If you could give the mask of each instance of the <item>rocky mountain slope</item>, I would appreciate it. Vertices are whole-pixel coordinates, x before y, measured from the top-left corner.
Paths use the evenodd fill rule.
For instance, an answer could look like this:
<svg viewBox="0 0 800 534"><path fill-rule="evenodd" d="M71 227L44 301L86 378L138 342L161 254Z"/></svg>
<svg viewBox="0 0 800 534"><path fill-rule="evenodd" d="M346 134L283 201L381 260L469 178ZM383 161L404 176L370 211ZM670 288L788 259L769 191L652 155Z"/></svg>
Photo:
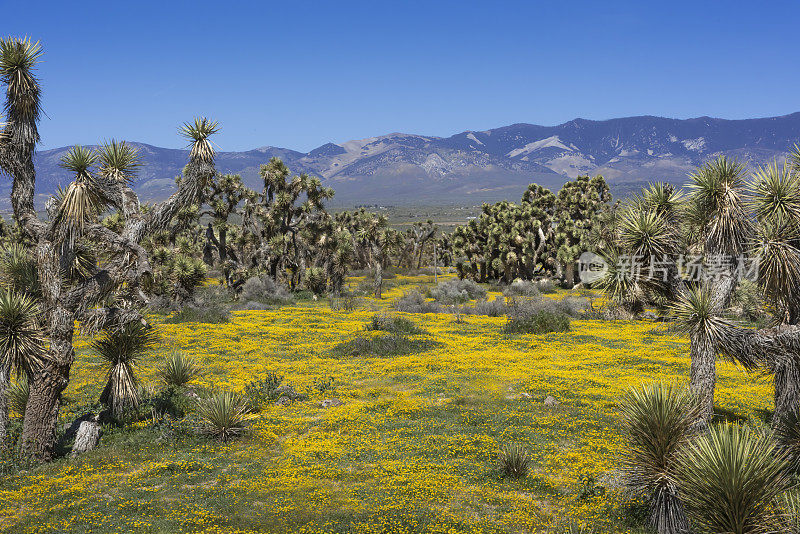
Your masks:
<svg viewBox="0 0 800 534"><path fill-rule="evenodd" d="M216 165L221 172L240 173L250 186L259 187L258 167L274 156L282 158L296 174L304 172L319 176L337 192L336 201L341 204L377 203L392 204L469 204L505 198L518 198L522 190L532 181L556 189L566 180L581 174L603 174L618 194L628 192L651 180L664 180L678 184L684 183L687 173L706 160L719 154L734 156L754 167L781 157L794 144L800 142L800 112L778 117L741 120L727 120L704 117L684 120L645 116L596 121L578 119L556 126L519 124L483 131L467 131L446 138L396 133L337 144L327 143L307 153L269 146L243 152L220 152ZM174 179L187 159L187 151L136 144L142 149L145 163L136 186L144 199L153 200L164 198L174 189ZM40 194L44 195L69 182L69 175L57 165L66 148L38 152L36 161ZM9 185L7 181L1 185L6 204Z"/></svg>

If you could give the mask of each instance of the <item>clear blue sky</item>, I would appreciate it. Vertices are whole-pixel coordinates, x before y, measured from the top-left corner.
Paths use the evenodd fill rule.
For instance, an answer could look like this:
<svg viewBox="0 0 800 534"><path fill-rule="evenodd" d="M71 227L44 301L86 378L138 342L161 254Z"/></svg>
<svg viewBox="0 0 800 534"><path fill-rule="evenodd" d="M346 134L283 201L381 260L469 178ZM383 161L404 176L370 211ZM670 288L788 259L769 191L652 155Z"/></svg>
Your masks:
<svg viewBox="0 0 800 534"><path fill-rule="evenodd" d="M398 131L444 136L470 129L479 130L520 122L553 125L578 117L596 119L646 114L683 118L706 115L732 119L780 115L800 110L800 51L796 35L800 17L800 2L702 2L560 2L446 1L228 2L135 1L17 2L2 0L0 35L29 35L41 41L46 54L38 72L44 89L43 148L79 143L88 144L112 137L171 147L183 146L175 127L200 113L220 120L223 130L215 140L223 150L241 150L270 145L306 151L329 141L338 142Z"/></svg>

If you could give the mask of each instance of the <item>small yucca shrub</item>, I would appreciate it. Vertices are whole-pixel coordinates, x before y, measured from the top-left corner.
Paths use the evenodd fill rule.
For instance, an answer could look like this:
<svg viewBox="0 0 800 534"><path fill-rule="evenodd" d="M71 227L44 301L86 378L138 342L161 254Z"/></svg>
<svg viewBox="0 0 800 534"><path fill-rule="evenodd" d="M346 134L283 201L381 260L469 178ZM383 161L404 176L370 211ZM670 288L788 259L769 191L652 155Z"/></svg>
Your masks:
<svg viewBox="0 0 800 534"><path fill-rule="evenodd" d="M510 443L502 445L498 457L499 466L504 475L514 478L522 478L528 475L530 464L530 456L527 450L520 443Z"/></svg>
<svg viewBox="0 0 800 534"><path fill-rule="evenodd" d="M25 411L30 391L28 380L24 376L20 379L10 385L7 391L8 406L11 412L18 414L20 416L24 416Z"/></svg>
<svg viewBox="0 0 800 534"><path fill-rule="evenodd" d="M757 434L747 427L731 424L724 424L713 427L684 448L679 457L677 475L681 497L687 508L687 512L697 531L705 533L723 533L738 534L779 532L783 523L776 501L789 485L786 455L777 449L769 434Z"/></svg>
<svg viewBox="0 0 800 534"><path fill-rule="evenodd" d="M224 442L245 432L250 422L257 417L251 411L248 403L243 397L235 393L226 390L198 400L196 412L202 423L202 431Z"/></svg>
<svg viewBox="0 0 800 534"><path fill-rule="evenodd" d="M674 478L679 450L688 442L699 416L697 401L684 388L656 383L630 389L622 399L621 410L626 430L628 446L624 460L624 470L627 486L648 503L650 525L660 533L682 533L689 527L682 504L678 496L678 488Z"/></svg>
<svg viewBox="0 0 800 534"><path fill-rule="evenodd" d="M92 341L92 348L104 361L107 372L107 383L101 394L100 402L108 406L115 418L122 419L124 410L138 407L140 399L138 388L138 382L135 371L139 358L157 345L158 337L153 329L148 325L136 321L114 330L107 330Z"/></svg>
<svg viewBox="0 0 800 534"><path fill-rule="evenodd" d="M167 357L162 365L157 372L158 377L168 386L177 387L182 387L201 374L201 369L194 359L180 351L173 351Z"/></svg>

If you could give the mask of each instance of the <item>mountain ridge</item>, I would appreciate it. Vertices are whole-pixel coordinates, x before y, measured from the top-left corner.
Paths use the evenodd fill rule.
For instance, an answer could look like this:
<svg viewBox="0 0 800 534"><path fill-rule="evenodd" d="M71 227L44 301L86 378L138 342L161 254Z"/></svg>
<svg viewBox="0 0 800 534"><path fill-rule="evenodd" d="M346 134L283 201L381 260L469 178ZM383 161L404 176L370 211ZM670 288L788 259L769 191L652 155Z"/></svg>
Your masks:
<svg viewBox="0 0 800 534"><path fill-rule="evenodd" d="M337 143L329 142L306 152L268 145L240 152L219 151L216 165L220 172L239 173L247 185L260 189L259 166L274 156L282 158L293 172L315 174L338 192L335 200L342 204L373 202L401 204L474 203L517 197L531 181L556 189L565 181L581 174L602 174L617 191L634 188L653 179L682 184L691 170L716 155L736 156L753 168L781 158L800 138L800 111L780 116L749 119L722 119L705 116L687 119L675 119L650 115L594 120L578 118L553 126L517 123L487 130L469 130L443 137L398 132ZM174 190L174 179L186 162L188 150L167 148L134 142L142 151L144 163L135 186L144 200L160 200ZM70 181L68 173L57 165L68 146L36 152L37 194L43 198ZM10 186L6 180L1 186L4 193Z"/></svg>

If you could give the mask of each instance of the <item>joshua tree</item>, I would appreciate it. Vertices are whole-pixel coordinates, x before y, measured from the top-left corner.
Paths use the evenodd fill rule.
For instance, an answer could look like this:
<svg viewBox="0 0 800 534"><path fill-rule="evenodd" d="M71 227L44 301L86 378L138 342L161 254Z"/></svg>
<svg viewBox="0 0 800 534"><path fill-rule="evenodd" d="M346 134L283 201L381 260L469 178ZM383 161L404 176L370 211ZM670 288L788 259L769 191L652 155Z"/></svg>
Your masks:
<svg viewBox="0 0 800 534"><path fill-rule="evenodd" d="M423 254L426 243L434 238L438 230L438 226L434 224L430 219L424 223L420 222L414 223L406 232L407 241L410 245L410 261L415 265L417 269L421 268Z"/></svg>
<svg viewBox="0 0 800 534"><path fill-rule="evenodd" d="M324 219L324 201L333 197L333 190L322 186L320 179L308 175L292 176L287 166L278 158L272 158L268 164L261 166L260 173L265 185L262 193L246 195L243 209L243 240L248 242L247 233L254 237L248 241L255 246L249 263L263 266L274 279L286 278L289 285L294 288L303 280L310 250L319 236L315 234L314 228L325 226L316 224L320 218Z"/></svg>
<svg viewBox="0 0 800 534"><path fill-rule="evenodd" d="M374 296L377 300L382 298L383 268L388 259L389 250L400 242L400 235L389 227L387 218L383 215L371 213L362 208L352 213L344 212L337 215L337 220L342 226L347 228L353 240L353 251L363 264L369 265L374 270Z"/></svg>
<svg viewBox="0 0 800 534"><path fill-rule="evenodd" d="M549 273L554 265L554 248L552 222L556 198L550 191L532 183L524 194L520 205L504 201L492 205L484 204L479 218L455 229L452 236L452 250L459 276L483 282L489 279L498 279L510 284L516 277L530 279L536 275Z"/></svg>
<svg viewBox="0 0 800 534"><path fill-rule="evenodd" d="M206 243L204 249L204 259L209 265L213 264L212 248L217 248L219 262L224 263L230 255L234 261L238 261L233 251L228 245L229 218L237 212L237 208L244 199L249 197L252 192L244 186L239 175L224 174L215 176L208 184L203 198L209 207L202 215L210 215L213 219L208 224L206 231ZM218 236L213 232L216 226Z"/></svg>
<svg viewBox="0 0 800 534"><path fill-rule="evenodd" d="M702 417L707 422L712 416L716 377L715 362L718 354L731 358L750 370L761 369L773 374L775 385L775 424L792 412L800 403L800 210L800 149L795 148L785 165L772 164L758 170L746 181L743 165L723 157L707 163L690 176L688 196L682 197L665 186L652 186L624 208L613 231L607 259L611 265L608 278L600 283L613 297L660 303L670 302L678 322L691 336L691 388L700 400ZM757 286L774 312L774 326L762 329L736 327L723 316L741 277L750 271L753 262L757 262ZM663 262L664 277L657 281L644 273L628 269L623 273L613 265L617 254L624 254L647 266L649 260L669 255ZM704 268L693 273L689 262L677 263L681 255L685 260L694 256L693 264Z"/></svg>
<svg viewBox="0 0 800 534"><path fill-rule="evenodd" d="M66 388L74 359L73 340L75 320L90 333L115 328L142 318L132 308L105 305L110 295L119 294L118 302L134 304L145 300L138 286L151 272L148 255L140 244L144 237L163 230L181 208L197 203L205 184L214 174L214 151L208 138L219 129L216 123L203 118L184 125L180 132L194 143L176 194L144 214L129 183L139 162L138 152L125 143L110 142L96 152L76 147L64 158L64 165L75 173L75 178L63 193L48 202L48 219L39 219L34 208L35 171L33 161L35 147L39 139L37 125L40 112L40 85L33 72L41 54L40 45L27 39L0 38L0 79L6 87L5 113L7 121L0 136L0 169L13 179L11 199L15 219L33 245L37 272L41 287L41 311L44 335L49 346L43 367L34 372L24 419L21 446L24 453L34 458L45 460L52 458L61 391ZM90 243L104 252L100 260L80 281L63 277L64 267L73 264L81 247ZM107 209L118 210L125 221L120 234L97 222L98 214Z"/></svg>
<svg viewBox="0 0 800 534"><path fill-rule="evenodd" d="M596 224L598 216L608 208L608 204L611 200L608 186L602 176L591 177L587 176L579 176L574 180L566 183L558 193L555 204L555 239L557 250L556 255L559 269L564 278L567 285L571 287L574 283L575 265L580 255L589 248L589 231Z"/></svg>

